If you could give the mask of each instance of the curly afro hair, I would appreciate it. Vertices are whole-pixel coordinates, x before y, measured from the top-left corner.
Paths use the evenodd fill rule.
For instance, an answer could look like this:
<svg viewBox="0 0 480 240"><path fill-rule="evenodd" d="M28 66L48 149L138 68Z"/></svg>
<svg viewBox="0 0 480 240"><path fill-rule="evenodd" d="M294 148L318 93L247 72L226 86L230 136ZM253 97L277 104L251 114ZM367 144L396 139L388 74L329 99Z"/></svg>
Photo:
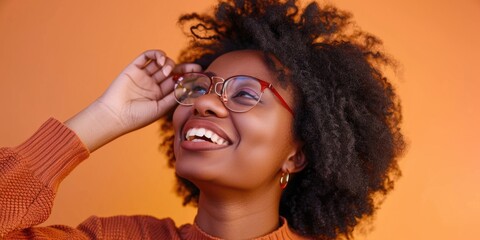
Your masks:
<svg viewBox="0 0 480 240"><path fill-rule="evenodd" d="M265 60L274 71L281 71L279 82L294 89L294 116L293 133L295 138L303 143L302 149L307 161L306 167L292 178L282 195L279 211L294 231L303 236L316 239L334 239L340 236L352 237L353 228L364 219L371 217L385 195L393 189L393 183L400 175L397 160L405 148L404 138L400 130L401 116L400 103L391 84L382 71L387 67L395 68L395 62L384 53L379 39L361 30L352 22L350 14L329 5L322 6L314 2L301 7L297 0L220 0L212 15L194 13L181 16L179 22L184 28L190 30L188 34L193 39L180 56L180 62L196 62L206 69L214 59L225 53L236 50L251 49L264 52ZM179 178L178 193L184 197L184 204L197 203L200 190L188 180ZM174 166L173 143L173 132L163 139L162 145L166 150L170 165ZM162 130L171 129L171 116L163 121ZM284 71L275 66L272 56L281 63Z"/></svg>

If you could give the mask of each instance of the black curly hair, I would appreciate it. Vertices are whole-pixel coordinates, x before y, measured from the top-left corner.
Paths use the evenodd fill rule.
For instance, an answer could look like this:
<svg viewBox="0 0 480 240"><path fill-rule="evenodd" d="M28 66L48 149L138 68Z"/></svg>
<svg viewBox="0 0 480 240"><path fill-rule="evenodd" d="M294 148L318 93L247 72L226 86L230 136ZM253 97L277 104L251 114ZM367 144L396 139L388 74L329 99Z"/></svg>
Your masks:
<svg viewBox="0 0 480 240"><path fill-rule="evenodd" d="M258 50L264 53L265 59L273 71L279 71L272 58L278 60L282 66L280 82L293 88L295 104L293 130L294 137L303 144L302 149L307 161L306 167L292 178L282 195L279 212L287 220L292 229L302 236L318 239L335 239L340 236L352 237L353 228L364 219L371 217L385 195L393 189L394 182L400 175L397 161L405 148L404 138L400 130L401 116L400 102L393 87L382 71L387 67L395 68L395 62L383 52L381 40L359 29L351 19L351 14L329 5L323 5L313 2L303 6L296 0L220 0L212 15L192 13L181 16L179 22L193 39L181 53L179 61L199 63L205 70L214 59L227 52L246 49ZM200 190L189 181L179 177L178 193L184 197L184 204L197 203ZM166 150L170 165L174 166L173 143L173 132L163 139L162 145ZM164 132L171 128L171 117L164 119L162 125Z"/></svg>

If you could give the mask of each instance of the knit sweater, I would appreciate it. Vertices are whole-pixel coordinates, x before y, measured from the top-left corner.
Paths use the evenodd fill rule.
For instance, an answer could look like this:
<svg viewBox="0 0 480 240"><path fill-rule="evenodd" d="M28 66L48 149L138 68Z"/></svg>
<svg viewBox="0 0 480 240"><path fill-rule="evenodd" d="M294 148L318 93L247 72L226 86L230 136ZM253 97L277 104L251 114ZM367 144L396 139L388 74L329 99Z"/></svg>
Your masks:
<svg viewBox="0 0 480 240"><path fill-rule="evenodd" d="M88 158L89 152L77 135L60 122L54 119L50 119L42 125L38 131L25 142L15 148L0 148L0 239L170 239L187 239L191 240L218 239L205 233L196 224L185 224L177 228L171 218L159 219L149 216L118 216L103 218L92 216L75 228L61 225L46 227L34 227L46 220L50 214L57 188L61 181L82 161ZM304 239L291 231L285 219L282 218L282 223L278 230L256 239Z"/></svg>

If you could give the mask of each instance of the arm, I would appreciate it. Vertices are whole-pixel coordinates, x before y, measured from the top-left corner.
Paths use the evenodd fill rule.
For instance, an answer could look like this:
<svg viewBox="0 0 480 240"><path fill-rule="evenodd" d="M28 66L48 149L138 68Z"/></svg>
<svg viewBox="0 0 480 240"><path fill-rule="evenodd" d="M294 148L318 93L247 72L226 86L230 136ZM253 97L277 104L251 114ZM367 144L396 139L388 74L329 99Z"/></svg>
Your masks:
<svg viewBox="0 0 480 240"><path fill-rule="evenodd" d="M165 56L163 52L156 50L151 50L145 52L138 57L128 66L124 70L110 86L101 97L96 100L89 106L64 123L77 134L91 152L97 149L112 140L124 134L148 125L159 118L171 109L176 103L172 92L174 83L170 78L168 78L174 67L174 62Z"/></svg>
<svg viewBox="0 0 480 240"><path fill-rule="evenodd" d="M28 228L41 223L47 219L50 213L57 188L61 181L82 161L88 157L90 153L112 140L124 134L152 123L172 108L176 104L172 93L173 87L173 81L168 77L174 66L174 62L166 57L162 51L152 50L143 53L129 65L125 69L115 80L103 95L86 108L63 124L53 119L48 120L32 137L18 147L0 149L0 238L10 234L26 234L37 230ZM175 71L199 71L198 65L187 64L176 67Z"/></svg>
<svg viewBox="0 0 480 240"><path fill-rule="evenodd" d="M83 160L89 156L89 152L73 132L58 121L54 119L50 119L44 123L36 133L26 141L17 147L0 149L0 238L12 231L36 225L46 220L50 213L57 187L61 180Z"/></svg>

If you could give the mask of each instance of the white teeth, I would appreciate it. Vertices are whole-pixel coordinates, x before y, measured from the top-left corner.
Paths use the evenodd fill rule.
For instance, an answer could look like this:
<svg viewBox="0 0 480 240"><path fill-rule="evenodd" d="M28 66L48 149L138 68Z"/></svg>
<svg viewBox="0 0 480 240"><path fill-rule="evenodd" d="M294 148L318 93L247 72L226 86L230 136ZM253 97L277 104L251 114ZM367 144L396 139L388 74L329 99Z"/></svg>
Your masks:
<svg viewBox="0 0 480 240"><path fill-rule="evenodd" d="M208 130L206 130L205 135L205 137L210 138L211 138L214 133L212 131Z"/></svg>
<svg viewBox="0 0 480 240"><path fill-rule="evenodd" d="M204 128L200 128L199 130L198 128L195 134L195 135L200 137L204 136L204 135L206 131Z"/></svg>
<svg viewBox="0 0 480 240"><path fill-rule="evenodd" d="M211 136L211 139L213 142L217 142L219 138L219 136L215 134Z"/></svg>
<svg viewBox="0 0 480 240"><path fill-rule="evenodd" d="M191 140L192 139L188 139L192 136L195 136L194 131L196 129L192 129L188 130L186 134L186 138L187 140Z"/></svg>
<svg viewBox="0 0 480 240"><path fill-rule="evenodd" d="M196 142L204 141L204 140L196 138L197 137L204 137L208 138L214 143L220 145L228 145L228 141L222 138L210 130L203 128L192 128L187 131L185 138L186 140Z"/></svg>

